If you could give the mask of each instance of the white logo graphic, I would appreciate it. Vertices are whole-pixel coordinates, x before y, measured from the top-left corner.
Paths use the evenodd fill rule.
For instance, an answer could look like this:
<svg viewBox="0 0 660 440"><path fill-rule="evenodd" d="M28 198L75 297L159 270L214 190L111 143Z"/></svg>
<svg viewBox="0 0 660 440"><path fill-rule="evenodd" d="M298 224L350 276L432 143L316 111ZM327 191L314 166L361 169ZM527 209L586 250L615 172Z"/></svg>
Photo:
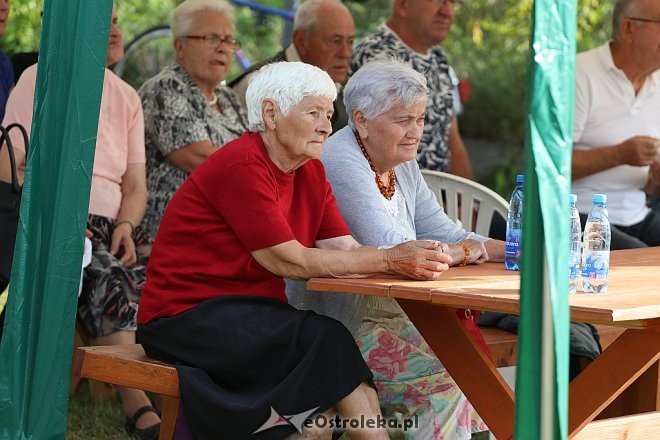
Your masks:
<svg viewBox="0 0 660 440"><path fill-rule="evenodd" d="M261 427L256 430L253 434L278 426L292 425L299 433L302 433L302 426L305 420L320 407L317 407L298 414L290 415L280 415L271 405L271 413L268 419Z"/></svg>

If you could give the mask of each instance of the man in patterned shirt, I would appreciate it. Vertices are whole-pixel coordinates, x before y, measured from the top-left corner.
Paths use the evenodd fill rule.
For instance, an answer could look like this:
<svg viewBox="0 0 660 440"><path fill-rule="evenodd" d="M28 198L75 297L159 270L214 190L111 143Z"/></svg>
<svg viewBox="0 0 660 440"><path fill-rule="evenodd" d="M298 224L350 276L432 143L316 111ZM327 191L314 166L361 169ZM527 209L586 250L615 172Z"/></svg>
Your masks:
<svg viewBox="0 0 660 440"><path fill-rule="evenodd" d="M454 21L454 11L456 0L392 0L390 19L374 33L359 43L354 50L350 68L353 73L371 59L396 58L408 63L416 70L425 74L430 92L423 135L420 144L417 159L421 168L447 172L471 179L473 177L468 155L460 135L453 107L453 86L449 72L450 68L446 56L438 45L446 38Z"/></svg>

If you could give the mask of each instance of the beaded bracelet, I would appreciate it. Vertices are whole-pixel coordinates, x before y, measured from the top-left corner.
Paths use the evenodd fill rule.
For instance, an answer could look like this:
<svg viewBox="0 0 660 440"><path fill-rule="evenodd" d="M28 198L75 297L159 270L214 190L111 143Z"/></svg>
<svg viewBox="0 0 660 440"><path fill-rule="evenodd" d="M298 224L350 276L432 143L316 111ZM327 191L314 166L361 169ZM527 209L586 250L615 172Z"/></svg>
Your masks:
<svg viewBox="0 0 660 440"><path fill-rule="evenodd" d="M123 220L121 221L120 221L115 224L115 228L116 228L122 224L128 224L131 228L131 234L134 232L135 228L131 221L127 220Z"/></svg>
<svg viewBox="0 0 660 440"><path fill-rule="evenodd" d="M470 252L469 248L464 244L460 243L459 244L463 249L464 253L464 257L463 261L459 264L457 265L460 267L467 265L470 257Z"/></svg>

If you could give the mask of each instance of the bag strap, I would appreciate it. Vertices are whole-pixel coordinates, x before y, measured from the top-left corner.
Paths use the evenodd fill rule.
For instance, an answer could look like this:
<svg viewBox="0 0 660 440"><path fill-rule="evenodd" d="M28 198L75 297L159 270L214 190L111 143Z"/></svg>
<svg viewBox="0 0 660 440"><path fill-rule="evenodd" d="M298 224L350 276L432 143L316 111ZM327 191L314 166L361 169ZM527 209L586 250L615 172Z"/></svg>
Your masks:
<svg viewBox="0 0 660 440"><path fill-rule="evenodd" d="M18 182L18 175L15 154L12 141L9 132L15 128L19 130L23 137L25 149L25 162L27 162L27 157L29 145L29 138L26 129L19 123L12 123L6 127L0 126L0 150L1 152L2 146L6 144L10 161L12 185L14 192L18 193L20 189Z"/></svg>
<svg viewBox="0 0 660 440"><path fill-rule="evenodd" d="M477 319L481 312L471 310L468 308L466 309L460 308L455 310L455 312L463 325L486 356L492 361L493 357L483 336L476 323Z"/></svg>

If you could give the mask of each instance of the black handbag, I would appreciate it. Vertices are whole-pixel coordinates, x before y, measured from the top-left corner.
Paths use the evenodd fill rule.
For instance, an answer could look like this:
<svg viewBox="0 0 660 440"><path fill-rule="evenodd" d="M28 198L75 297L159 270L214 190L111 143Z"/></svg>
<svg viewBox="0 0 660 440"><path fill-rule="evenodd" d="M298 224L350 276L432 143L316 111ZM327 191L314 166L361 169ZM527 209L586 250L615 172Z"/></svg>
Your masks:
<svg viewBox="0 0 660 440"><path fill-rule="evenodd" d="M0 285L2 280L8 281L10 276L19 216L21 196L22 189L18 182L17 166L13 147L11 139L9 135L10 130L15 129L20 131L24 139L25 145L26 160L27 162L28 140L28 134L24 127L18 123L13 123L5 127L0 126L0 153L4 145L7 146L11 171L11 183L0 181Z"/></svg>

